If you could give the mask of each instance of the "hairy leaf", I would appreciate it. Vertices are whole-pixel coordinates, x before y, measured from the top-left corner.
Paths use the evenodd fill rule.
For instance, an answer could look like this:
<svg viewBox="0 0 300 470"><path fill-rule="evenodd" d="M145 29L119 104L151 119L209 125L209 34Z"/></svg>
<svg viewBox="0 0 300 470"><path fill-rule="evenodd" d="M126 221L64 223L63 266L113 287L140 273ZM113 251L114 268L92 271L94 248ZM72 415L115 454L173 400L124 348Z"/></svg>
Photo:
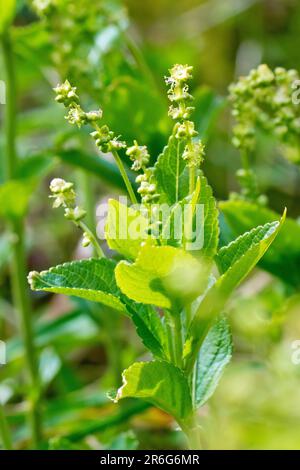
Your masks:
<svg viewBox="0 0 300 470"><path fill-rule="evenodd" d="M135 263L131 264L125 261L121 261L116 268L116 280L118 285L124 294L131 299L136 301L154 305L165 308L171 308L173 301L191 300L199 295L204 288L205 283L207 279L207 273L200 262L183 250L168 246L152 247L154 246L143 246Z"/></svg>
<svg viewBox="0 0 300 470"><path fill-rule="evenodd" d="M161 195L160 202L164 203L173 204L187 196L189 191L188 174L185 161L183 160L182 155L185 145L185 141L179 141L173 134L169 139L168 145L164 148L162 153L158 158L155 168L155 176L157 184L157 192Z"/></svg>
<svg viewBox="0 0 300 470"><path fill-rule="evenodd" d="M293 219L287 218L285 223L276 239L259 263L260 267L282 279L286 283L294 287L299 288L300 284L300 225ZM279 215L275 212L267 208L261 207L255 204L243 201L228 201L220 203L220 207L231 230L236 237L241 234L257 225L261 225L278 220Z"/></svg>
<svg viewBox="0 0 300 470"><path fill-rule="evenodd" d="M199 349L214 319L223 309L229 297L234 290L250 272L267 250L277 235L285 219L285 212L281 220L271 227L273 228L267 232L261 231L261 240L256 240L245 252L241 252L241 255L213 285L207 292L200 304L197 310L188 332L188 338L185 344L184 351L187 369L190 370L193 365L198 354Z"/></svg>
<svg viewBox="0 0 300 470"><path fill-rule="evenodd" d="M135 259L140 251L141 243L147 240L151 241L151 237L147 235L148 221L138 210L129 207L115 200L109 199L108 214L105 229L105 236L109 247L125 256L126 258Z"/></svg>
<svg viewBox="0 0 300 470"><path fill-rule="evenodd" d="M53 292L58 294L71 295L77 296L92 301L99 302L107 306L120 311L126 311L126 306L119 300L120 292L115 281L114 272L115 264L112 260L103 259L93 259L77 261L62 264L40 273L34 272L30 274L29 278L32 289Z"/></svg>
<svg viewBox="0 0 300 470"><path fill-rule="evenodd" d="M128 397L142 398L173 416L179 422L183 421L188 418L192 411L192 403L188 384L186 378L180 370L170 363L157 361L151 362L143 362L135 363L123 372L123 386L118 390L115 401Z"/></svg>
<svg viewBox="0 0 300 470"><path fill-rule="evenodd" d="M212 326L202 344L196 364L195 385L195 400L194 404L197 408L203 406L208 399L212 396L216 388L223 373L225 367L230 361L232 354L232 341L230 329L227 321L224 316Z"/></svg>

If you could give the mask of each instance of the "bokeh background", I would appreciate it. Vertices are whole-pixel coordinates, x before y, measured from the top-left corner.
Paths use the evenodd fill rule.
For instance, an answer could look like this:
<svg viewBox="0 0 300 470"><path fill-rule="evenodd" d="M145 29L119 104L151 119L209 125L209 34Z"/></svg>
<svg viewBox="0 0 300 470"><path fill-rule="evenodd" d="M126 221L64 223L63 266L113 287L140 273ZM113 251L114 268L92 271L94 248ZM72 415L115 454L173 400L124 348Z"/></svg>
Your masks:
<svg viewBox="0 0 300 470"><path fill-rule="evenodd" d="M87 208L90 223L95 224L95 209L97 204L123 192L122 184L110 157L100 158L86 130L73 128L64 120L64 109L54 101L53 87L67 78L76 86L86 109L102 106L105 121L129 143L138 138L139 143L148 145L154 163L164 145L173 124L167 114L167 97L163 78L174 63L187 63L195 66L192 87L196 109L194 116L197 128L206 145L206 159L203 167L218 200L226 200L230 192L239 190L235 172L240 166L240 156L231 143L232 121L227 97L229 83L261 63L300 70L299 42L300 22L300 3L296 0L157 0L40 1L17 1L17 12L11 31L17 80L17 147L20 160L17 177L25 184L16 190L11 201L7 202L7 193L0 190L0 339L7 342L7 365L0 367L0 398L5 407L16 448L28 447L29 432L26 420L26 380L24 376L24 353L19 334L18 317L12 303L9 270L12 238L5 218L8 204L26 221L26 270L41 270L65 261L90 255L89 250L80 247L80 234L57 210L53 210L48 195L49 181L55 176L76 182L82 205ZM120 383L121 371L135 359L147 359L147 354L127 319L96 305L81 300L30 292L36 345L38 350L44 397L43 404L45 447L60 448L183 448L186 444L168 416L162 412L135 402L113 405L105 394ZM296 289L258 268L233 298L227 311L232 326L235 350L232 362L227 368L216 394L201 411L204 446L213 449L297 449L300 445L300 366L292 363L292 342L300 338L300 299ZM287 205L289 217L299 218L300 182L299 164L288 161L272 136L262 136L252 163L261 189L269 197L269 206L280 214ZM4 105L1 105L0 180L4 182ZM0 80L6 80L3 57L0 53ZM228 235L224 224L224 239Z"/></svg>

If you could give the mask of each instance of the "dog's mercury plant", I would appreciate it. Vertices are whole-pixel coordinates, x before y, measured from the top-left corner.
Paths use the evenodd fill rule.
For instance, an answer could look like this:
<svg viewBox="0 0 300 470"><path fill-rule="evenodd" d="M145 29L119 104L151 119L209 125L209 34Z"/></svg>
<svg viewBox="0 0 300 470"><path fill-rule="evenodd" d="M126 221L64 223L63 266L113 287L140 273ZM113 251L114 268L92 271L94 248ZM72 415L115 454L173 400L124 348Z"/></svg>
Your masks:
<svg viewBox="0 0 300 470"><path fill-rule="evenodd" d="M113 396L114 401L134 397L146 400L173 416L187 437L190 448L200 449L200 424L197 411L214 393L225 366L231 358L232 346L230 331L225 315L226 303L236 288L251 271L274 240L284 220L257 227L239 237L228 245L218 249L219 240L218 209L210 187L200 168L205 151L191 120L192 100L187 83L192 77L192 67L185 65L174 65L166 82L169 87L168 94L171 103L169 114L176 122L171 136L153 168L148 166L150 159L147 148L136 141L129 147L106 126L101 124L102 111L86 113L82 110L75 88L66 82L56 88L56 99L68 108L67 120L80 126L88 124L94 128L92 136L101 152L111 152L115 157L125 181L132 203L136 202L137 198L130 184L118 153L121 148L137 171L138 193L144 206L151 208L152 204L168 204L171 209L168 221L159 219L155 236L148 233L135 238L128 229L126 236L118 236L119 230L127 226L128 220L146 229L150 211L139 211L136 206L128 207L115 200L110 200L105 232L108 246L124 259L118 262L99 253L99 258L70 262L39 273L30 273L29 278L32 289L77 296L101 303L130 317L145 346L153 357L149 362L136 362L123 372L123 384ZM66 216L82 227L84 213L77 208L73 185L56 178L50 187L55 207L64 207ZM204 209L201 224L204 242L191 251L189 247L194 239L198 204ZM180 239L174 236L176 222L175 211L186 207L190 209L188 218L184 220L184 231ZM84 244L91 242L88 230L84 227ZM172 230L166 230L167 223Z"/></svg>

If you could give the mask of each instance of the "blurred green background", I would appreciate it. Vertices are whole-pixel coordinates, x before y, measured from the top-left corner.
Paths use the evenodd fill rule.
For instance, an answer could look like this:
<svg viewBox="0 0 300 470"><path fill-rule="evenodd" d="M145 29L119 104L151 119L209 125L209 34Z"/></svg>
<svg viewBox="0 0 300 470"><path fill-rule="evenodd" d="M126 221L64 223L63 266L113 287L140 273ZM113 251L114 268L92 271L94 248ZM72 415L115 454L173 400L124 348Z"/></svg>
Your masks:
<svg viewBox="0 0 300 470"><path fill-rule="evenodd" d="M196 109L194 116L197 128L206 145L205 172L218 200L226 200L230 192L238 189L235 173L240 166L240 156L231 143L232 120L227 100L227 90L230 83L261 63L300 70L299 42L300 22L300 3L296 0L183 0L176 2L169 0L114 0L40 1L17 1L17 13L11 30L17 78L17 147L20 160L17 175L20 186L15 189L12 198L0 188L0 338L7 342L7 364L0 369L0 401L5 404L16 448L27 448L29 435L26 417L23 347L19 337L18 321L11 299L9 272L12 239L6 224L7 213L15 212L26 219L26 245L28 270L41 270L68 260L91 255L89 250L80 248L80 234L57 211L53 211L48 196L49 181L54 177L63 177L78 184L83 206L88 207L91 223L97 203L123 191L122 183L110 158L100 159L86 131L71 128L65 120L63 107L54 102L53 86L67 78L76 86L86 108L103 107L105 121L129 143L136 137L140 143L148 145L154 163L165 143L173 124L167 116L167 97L163 78L174 63L187 63L194 66L193 92ZM105 393L119 384L121 371L135 359L148 358L128 320L95 304L31 292L35 337L44 396L43 408L46 448L183 448L186 444L167 415L137 402L127 402L120 406L112 404ZM296 449L300 447L300 366L292 363L292 342L300 338L300 291L258 268L231 301L228 311L233 331L235 352L216 393L202 411L203 437L206 447L212 449ZM262 192L268 195L270 208L281 213L286 205L290 217L296 219L300 216L300 168L283 157L282 150L270 136L261 136L253 164ZM0 132L0 182L4 182L5 170L4 166L5 138ZM6 80L3 59L0 54L0 80ZM0 105L2 130L4 122L4 105ZM231 238L224 223L222 236Z"/></svg>

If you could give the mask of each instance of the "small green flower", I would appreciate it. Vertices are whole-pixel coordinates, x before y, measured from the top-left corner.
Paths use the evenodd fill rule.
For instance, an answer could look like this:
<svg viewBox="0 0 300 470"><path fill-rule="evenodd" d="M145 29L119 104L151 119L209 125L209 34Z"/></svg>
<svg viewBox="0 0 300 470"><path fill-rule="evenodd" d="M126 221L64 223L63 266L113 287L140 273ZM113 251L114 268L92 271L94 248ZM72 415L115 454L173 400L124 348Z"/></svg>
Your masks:
<svg viewBox="0 0 300 470"><path fill-rule="evenodd" d="M139 185L137 191L141 196L142 204L148 204L156 202L160 196L157 192L157 188L155 183L154 174L154 168L146 168L143 174L137 176L136 181Z"/></svg>
<svg viewBox="0 0 300 470"><path fill-rule="evenodd" d="M107 153L113 151L117 151L121 149L126 147L126 143L124 141L120 141L119 138L114 136L114 132L110 130L107 125L103 125L103 126L90 134L95 141L96 145L103 153Z"/></svg>
<svg viewBox="0 0 300 470"><path fill-rule="evenodd" d="M74 208L66 208L65 211L65 217L69 220L71 220L77 223L83 219L86 215L86 211L83 209L77 206Z"/></svg>
<svg viewBox="0 0 300 470"><path fill-rule="evenodd" d="M66 181L60 178L56 178L51 181L50 186L50 190L52 194L50 197L54 199L53 208L57 208L62 206L66 207L75 203L76 196L75 192L73 188L73 183Z"/></svg>
<svg viewBox="0 0 300 470"><path fill-rule="evenodd" d="M187 162L187 166L190 167L194 167L198 168L202 162L205 153L205 149L204 144L200 141L196 142L191 142L191 144L185 147L182 158Z"/></svg>
<svg viewBox="0 0 300 470"><path fill-rule="evenodd" d="M86 124L88 122L86 113L83 111L80 105L75 104L71 107L70 107L69 111L66 117L64 118L71 124L76 125L80 128L81 126Z"/></svg>
<svg viewBox="0 0 300 470"><path fill-rule="evenodd" d="M177 139L185 139L183 138L191 139L196 136L198 135L198 133L195 129L194 126L194 122L190 121L185 121L177 127L177 130L175 135Z"/></svg>
<svg viewBox="0 0 300 470"><path fill-rule="evenodd" d="M92 239L90 234L88 232L84 232L83 234L83 238L81 243L83 247L88 247L92 243Z"/></svg>
<svg viewBox="0 0 300 470"><path fill-rule="evenodd" d="M144 168L148 165L150 158L147 147L145 146L139 146L136 140L135 139L134 144L134 145L128 148L126 152L126 156L127 154L133 162L132 169L132 170L137 171L142 170L140 169Z"/></svg>
<svg viewBox="0 0 300 470"><path fill-rule="evenodd" d="M79 102L79 98L76 93L76 87L72 87L69 81L67 79L63 84L57 85L54 89L56 96L55 100L60 103L63 103L65 107L69 107L71 105L76 103L77 105Z"/></svg>

